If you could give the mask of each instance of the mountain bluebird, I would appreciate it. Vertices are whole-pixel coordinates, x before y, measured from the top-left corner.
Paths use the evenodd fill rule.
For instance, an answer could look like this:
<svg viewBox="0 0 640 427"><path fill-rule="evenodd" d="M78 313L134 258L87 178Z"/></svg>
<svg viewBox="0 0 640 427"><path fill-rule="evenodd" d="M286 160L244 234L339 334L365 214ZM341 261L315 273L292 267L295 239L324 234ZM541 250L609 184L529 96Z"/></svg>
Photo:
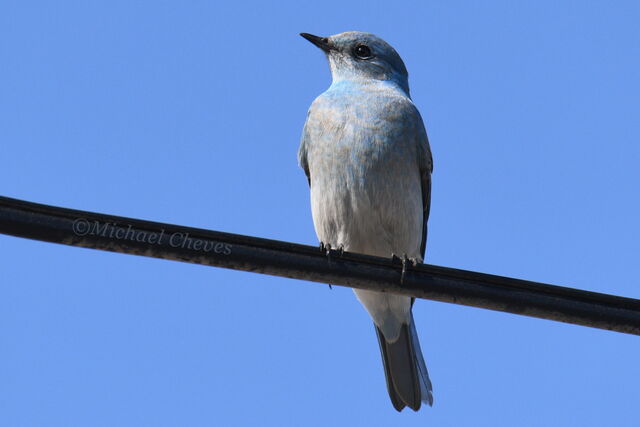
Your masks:
<svg viewBox="0 0 640 427"><path fill-rule="evenodd" d="M304 127L298 157L310 184L312 214L316 232L322 246L384 257L399 255L416 263L424 258L430 202L432 159L426 132L421 116L410 98L407 71L401 58L391 46L373 34L358 32L347 32L328 37L319 37L302 32L303 37L324 51L328 59L333 79L331 87L312 102ZM421 351L412 314L413 299L405 296L355 289L356 296L373 319L380 346L388 390L393 405L399 412L406 406L418 411L422 401L433 404L432 387Z"/></svg>

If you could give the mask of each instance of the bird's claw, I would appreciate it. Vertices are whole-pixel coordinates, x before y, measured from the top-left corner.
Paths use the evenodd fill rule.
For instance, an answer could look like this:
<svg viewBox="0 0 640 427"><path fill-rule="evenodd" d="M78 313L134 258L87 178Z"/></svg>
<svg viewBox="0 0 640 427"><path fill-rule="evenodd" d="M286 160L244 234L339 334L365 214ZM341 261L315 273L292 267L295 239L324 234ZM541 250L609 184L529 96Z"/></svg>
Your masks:
<svg viewBox="0 0 640 427"><path fill-rule="evenodd" d="M320 244L320 249L327 258L327 260L330 264L331 260L332 250L333 250L338 253L338 257L342 257L344 253L344 245L340 244L337 250L332 249L332 248L331 244L322 242ZM330 283L329 285L330 289L332 289L332 285Z"/></svg>
<svg viewBox="0 0 640 427"><path fill-rule="evenodd" d="M327 251L327 246L331 247L331 245L325 245L325 243L324 242L320 242L320 252L321 252L326 255Z"/></svg>
<svg viewBox="0 0 640 427"><path fill-rule="evenodd" d="M332 254L336 254L337 252L338 257L342 257L343 256L345 251L344 249L344 245L340 244L337 249L333 249L331 245L332 244L321 242L320 245L320 249L323 254L327 257L328 261L331 261L331 258Z"/></svg>
<svg viewBox="0 0 640 427"><path fill-rule="evenodd" d="M415 258L409 258L405 252L401 258L394 253L392 253L392 263L400 263L402 266L400 281L400 284L403 285L405 278L407 272L410 265L414 267L418 265L418 260Z"/></svg>
<svg viewBox="0 0 640 427"><path fill-rule="evenodd" d="M332 249L331 244L322 242L320 244L320 249L322 253L326 256L328 261L330 262L331 258L331 251Z"/></svg>

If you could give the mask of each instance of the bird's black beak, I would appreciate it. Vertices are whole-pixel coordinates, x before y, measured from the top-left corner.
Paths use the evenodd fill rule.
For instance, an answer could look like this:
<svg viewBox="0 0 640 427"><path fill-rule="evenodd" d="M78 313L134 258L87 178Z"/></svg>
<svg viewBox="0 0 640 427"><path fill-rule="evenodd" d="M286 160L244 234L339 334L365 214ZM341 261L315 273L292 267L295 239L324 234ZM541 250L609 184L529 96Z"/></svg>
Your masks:
<svg viewBox="0 0 640 427"><path fill-rule="evenodd" d="M300 33L301 36L310 42L324 51L328 53L333 47L329 41L328 37L321 37L317 36L307 33Z"/></svg>

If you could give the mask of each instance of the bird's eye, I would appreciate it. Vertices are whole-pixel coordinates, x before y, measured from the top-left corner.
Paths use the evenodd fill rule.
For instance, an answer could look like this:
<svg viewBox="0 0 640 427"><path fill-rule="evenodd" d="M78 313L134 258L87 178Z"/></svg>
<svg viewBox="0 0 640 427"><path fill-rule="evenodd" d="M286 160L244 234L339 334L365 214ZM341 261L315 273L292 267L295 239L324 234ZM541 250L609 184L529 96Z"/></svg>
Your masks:
<svg viewBox="0 0 640 427"><path fill-rule="evenodd" d="M353 52L356 57L360 59L369 59L373 57L373 55L369 47L363 44L360 44L355 47Z"/></svg>

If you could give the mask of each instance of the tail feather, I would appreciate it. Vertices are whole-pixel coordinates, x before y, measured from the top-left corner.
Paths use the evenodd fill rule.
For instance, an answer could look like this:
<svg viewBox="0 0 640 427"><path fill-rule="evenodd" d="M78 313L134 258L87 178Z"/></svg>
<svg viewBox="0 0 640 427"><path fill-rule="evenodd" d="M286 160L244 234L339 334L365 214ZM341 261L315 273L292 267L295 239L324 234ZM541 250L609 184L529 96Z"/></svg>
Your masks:
<svg viewBox="0 0 640 427"><path fill-rule="evenodd" d="M412 313L410 314L410 333L412 340L413 348L415 351L415 357L420 383L422 400L430 405L428 406L433 406L433 390L426 365L422 353Z"/></svg>
<svg viewBox="0 0 640 427"><path fill-rule="evenodd" d="M388 357L387 354L387 349L386 342L379 328L376 325L376 331L381 352L382 356L386 382L389 395L392 404L397 411L400 411L406 406L403 400L398 394L392 380L392 374L390 370L390 366L387 362Z"/></svg>
<svg viewBox="0 0 640 427"><path fill-rule="evenodd" d="M395 409L400 412L406 405L415 411L420 409L421 401L425 401L431 406L433 402L432 387L422 355L412 316L409 325L403 325L398 339L394 342L388 342L385 338L380 329L376 326L377 335L380 346L389 396Z"/></svg>

